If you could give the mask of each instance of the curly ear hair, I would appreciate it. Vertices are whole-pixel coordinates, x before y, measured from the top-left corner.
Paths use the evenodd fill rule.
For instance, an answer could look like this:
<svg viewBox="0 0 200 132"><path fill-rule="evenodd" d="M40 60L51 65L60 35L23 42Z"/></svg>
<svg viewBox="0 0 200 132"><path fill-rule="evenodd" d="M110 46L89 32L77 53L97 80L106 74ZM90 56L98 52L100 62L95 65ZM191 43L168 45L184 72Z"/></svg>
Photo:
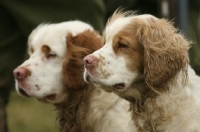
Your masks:
<svg viewBox="0 0 200 132"><path fill-rule="evenodd" d="M189 63L188 51L190 46L190 42L189 42L185 39L183 35L181 35L173 25L174 24L164 19L159 19L152 16L147 19L142 19L136 18L135 22L136 35L139 39L139 42L143 45L144 49L144 71L145 81L149 88L156 92L161 92L166 89L169 89L169 84L173 84L176 85L177 80L176 82L177 73L183 71L183 76L185 76L185 80L181 80L184 82L186 80L187 76L187 67Z"/></svg>
<svg viewBox="0 0 200 132"><path fill-rule="evenodd" d="M63 65L63 73L62 71L63 77L63 81L65 85L69 88L73 90L77 90L83 87L84 83L83 78L83 72L84 66L83 59L86 55L90 54L101 47L102 47L102 39L100 35L97 32L88 30L81 33L76 36L72 36L72 34L68 34L66 41L67 46L67 50L65 59Z"/></svg>

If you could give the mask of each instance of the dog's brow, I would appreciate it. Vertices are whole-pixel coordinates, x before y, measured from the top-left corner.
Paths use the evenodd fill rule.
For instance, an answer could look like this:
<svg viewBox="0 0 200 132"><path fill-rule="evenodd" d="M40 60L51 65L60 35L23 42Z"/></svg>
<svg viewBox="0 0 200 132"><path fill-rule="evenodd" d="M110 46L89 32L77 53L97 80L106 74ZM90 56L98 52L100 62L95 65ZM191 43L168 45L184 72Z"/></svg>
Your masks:
<svg viewBox="0 0 200 132"><path fill-rule="evenodd" d="M50 52L51 48L49 46L45 45L43 45L41 49L44 54L48 54Z"/></svg>
<svg viewBox="0 0 200 132"><path fill-rule="evenodd" d="M30 46L29 51L32 53L34 53L34 49L33 46Z"/></svg>

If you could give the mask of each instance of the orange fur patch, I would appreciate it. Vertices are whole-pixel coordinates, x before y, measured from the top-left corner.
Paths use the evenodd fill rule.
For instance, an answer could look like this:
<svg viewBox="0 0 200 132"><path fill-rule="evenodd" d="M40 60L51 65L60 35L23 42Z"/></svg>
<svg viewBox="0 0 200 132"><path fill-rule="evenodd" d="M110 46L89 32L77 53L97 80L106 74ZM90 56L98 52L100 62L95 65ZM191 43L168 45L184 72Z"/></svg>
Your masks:
<svg viewBox="0 0 200 132"><path fill-rule="evenodd" d="M42 52L46 55L48 55L51 49L49 46L45 45L44 44L41 48Z"/></svg>
<svg viewBox="0 0 200 132"><path fill-rule="evenodd" d="M139 42L138 40L134 35L135 30L130 28L130 25L127 25L127 26L123 28L123 30L116 34L113 39L113 46L112 44L115 54L118 56L124 56L126 61L127 67L131 72L139 71L140 74L143 74L143 65L144 61L143 57L144 51L143 47ZM126 46L127 47L121 48L120 49L120 44L122 44Z"/></svg>
<svg viewBox="0 0 200 132"><path fill-rule="evenodd" d="M34 49L31 45L30 50L31 51L29 52L34 53Z"/></svg>
<svg viewBox="0 0 200 132"><path fill-rule="evenodd" d="M68 34L67 41L67 48L68 46L66 57L63 66L63 72L64 82L67 86L67 87L75 90L76 89L80 89L84 83L82 75L83 75L84 68L83 59L86 55L90 54L101 47L102 47L102 39L95 31L91 31L89 30L82 33L81 33L76 36L72 36L72 34Z"/></svg>
<svg viewBox="0 0 200 132"><path fill-rule="evenodd" d="M60 131L73 131L78 132L80 131L85 132L92 131L89 127L84 124L85 120L85 116L87 115L89 102L87 103L90 96L91 90L93 90L91 86L88 84L84 82L83 77L84 66L83 59L86 55L90 54L101 47L102 47L102 40L98 33L97 32L88 30L73 37L71 33L67 35L67 40L66 45L67 43L66 55L65 59L63 63L63 72L62 70L63 77L63 81L69 93L69 100L65 103L62 106L58 107L58 112L59 110L58 116L60 128Z"/></svg>

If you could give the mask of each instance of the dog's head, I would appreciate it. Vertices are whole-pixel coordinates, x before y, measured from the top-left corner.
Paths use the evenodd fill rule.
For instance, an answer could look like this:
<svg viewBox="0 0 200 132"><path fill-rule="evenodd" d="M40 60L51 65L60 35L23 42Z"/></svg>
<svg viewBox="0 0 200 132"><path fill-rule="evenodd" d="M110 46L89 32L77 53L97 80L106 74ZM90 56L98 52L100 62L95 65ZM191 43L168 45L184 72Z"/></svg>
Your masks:
<svg viewBox="0 0 200 132"><path fill-rule="evenodd" d="M164 19L159 19L151 15L146 14L144 15L136 15L132 12L124 12L116 11L107 23L103 37L104 39L104 46L100 49L96 51L92 54L84 58L85 64L84 80L93 82L108 91L113 91L117 92L124 91L135 83L139 81L143 81L147 86L153 90L158 91L167 86L171 82L173 82L174 77L181 71L185 71L187 66L189 62L188 55L189 43L177 30L172 23Z"/></svg>
<svg viewBox="0 0 200 132"><path fill-rule="evenodd" d="M70 21L57 24L44 24L39 26L30 34L28 42L28 47L29 59L15 69L13 72L15 79L16 85L16 89L19 94L25 97L33 97L43 102L47 102L55 104L57 103L61 103L67 99L68 95L68 89L75 90L81 89L84 84L83 83L82 75L83 71L83 63L82 59L88 54L93 52L101 47L101 38L99 34L93 30L93 28L89 25L80 21Z"/></svg>

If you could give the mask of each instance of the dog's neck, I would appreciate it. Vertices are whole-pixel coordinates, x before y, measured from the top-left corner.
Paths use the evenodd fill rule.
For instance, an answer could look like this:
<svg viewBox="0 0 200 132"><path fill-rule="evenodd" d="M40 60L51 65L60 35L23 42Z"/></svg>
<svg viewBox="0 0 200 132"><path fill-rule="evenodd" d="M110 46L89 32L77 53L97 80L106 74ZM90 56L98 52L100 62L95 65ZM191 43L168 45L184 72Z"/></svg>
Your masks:
<svg viewBox="0 0 200 132"><path fill-rule="evenodd" d="M132 113L132 119L135 123L138 130L139 131L147 131L152 132L156 130L154 130L155 125L151 123L154 122L155 122L153 118L152 117L154 107L157 107L154 101L156 100L156 99L159 95L153 91L149 89L149 87L144 83L138 83L137 86L137 88L140 90L132 94L134 94L136 93L136 95L129 95L127 99L130 103L130 110ZM162 113L162 109L158 109L161 110L158 112ZM133 86L134 88L136 87L134 86Z"/></svg>
<svg viewBox="0 0 200 132"><path fill-rule="evenodd" d="M131 87L130 87L124 92L120 93L119 97L120 96L130 102L130 110L132 113L132 118L138 128L139 131L150 131L148 132L158 131L163 122L168 123L172 120L173 116L177 114L175 108L171 108L171 104L176 102L178 106L179 105L177 100L186 100L181 98L186 97L185 92L184 90L180 89L180 87L184 87L185 84L180 83L178 84L179 81L177 77L177 85L171 84L173 85L166 85L166 89L168 90L155 92L146 84L144 79L138 80L139 81L133 83ZM178 96L176 95L178 94L182 94L183 95ZM171 112L165 109L171 109ZM174 97L172 96L176 96L176 98Z"/></svg>
<svg viewBox="0 0 200 132"><path fill-rule="evenodd" d="M87 114L89 107L89 100L90 94L93 89L89 86L86 84L84 84L83 88L82 88L79 90L68 90L69 95L68 99L65 103L55 106L57 107L58 115L59 116L57 116L60 128L60 131L65 132L79 132L77 131L85 132L89 132L93 131L86 123Z"/></svg>

